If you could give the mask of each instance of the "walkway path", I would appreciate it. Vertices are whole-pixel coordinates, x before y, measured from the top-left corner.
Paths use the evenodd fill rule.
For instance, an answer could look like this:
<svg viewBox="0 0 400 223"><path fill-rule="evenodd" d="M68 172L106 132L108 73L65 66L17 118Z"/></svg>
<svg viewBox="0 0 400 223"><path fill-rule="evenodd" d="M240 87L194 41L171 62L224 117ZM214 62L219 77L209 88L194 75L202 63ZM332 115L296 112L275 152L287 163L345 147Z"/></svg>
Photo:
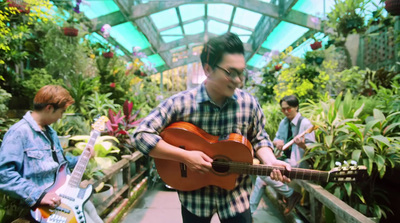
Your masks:
<svg viewBox="0 0 400 223"><path fill-rule="evenodd" d="M123 220L122 223L161 223L159 222L168 223L182 223L180 211L180 203L176 191L167 189L160 183L146 191L145 193ZM258 209L253 216L254 223L285 223L285 219L281 213L273 206L265 196L260 203ZM218 218L215 214L210 223L220 223Z"/></svg>

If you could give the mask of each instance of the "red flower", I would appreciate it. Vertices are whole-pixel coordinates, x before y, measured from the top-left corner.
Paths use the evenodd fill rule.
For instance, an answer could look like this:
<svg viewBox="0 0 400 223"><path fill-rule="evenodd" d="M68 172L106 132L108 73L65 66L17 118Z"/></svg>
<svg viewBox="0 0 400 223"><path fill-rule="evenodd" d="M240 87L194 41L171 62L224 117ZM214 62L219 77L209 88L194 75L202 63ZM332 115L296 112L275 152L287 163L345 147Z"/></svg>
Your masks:
<svg viewBox="0 0 400 223"><path fill-rule="evenodd" d="M113 82L114 83L110 83L110 87L113 88L117 87L115 86L117 85Z"/></svg>
<svg viewBox="0 0 400 223"><path fill-rule="evenodd" d="M282 67L282 65L278 64L279 65L275 65L275 71L279 71Z"/></svg>

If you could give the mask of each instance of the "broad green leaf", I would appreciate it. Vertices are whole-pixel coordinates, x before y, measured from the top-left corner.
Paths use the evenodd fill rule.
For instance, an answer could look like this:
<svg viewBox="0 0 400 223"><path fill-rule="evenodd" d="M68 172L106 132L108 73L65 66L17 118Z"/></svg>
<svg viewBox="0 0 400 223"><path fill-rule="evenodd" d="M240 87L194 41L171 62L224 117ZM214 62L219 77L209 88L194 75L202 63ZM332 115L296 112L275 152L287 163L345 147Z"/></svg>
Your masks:
<svg viewBox="0 0 400 223"><path fill-rule="evenodd" d="M373 109L374 118L379 120L383 120L382 121L386 119L384 115L381 110L377 109Z"/></svg>
<svg viewBox="0 0 400 223"><path fill-rule="evenodd" d="M87 141L91 138L90 137L89 135L75 135L77 136L73 136L69 139L72 140L78 141L82 141L89 142Z"/></svg>
<svg viewBox="0 0 400 223"><path fill-rule="evenodd" d="M383 134L386 135L388 133L394 128L400 125L400 123L393 123L391 124L384 129Z"/></svg>
<svg viewBox="0 0 400 223"><path fill-rule="evenodd" d="M380 142L385 144L386 146L391 147L391 145L387 137L385 137L381 135L375 135L377 136L372 136L370 137Z"/></svg>
<svg viewBox="0 0 400 223"><path fill-rule="evenodd" d="M353 104L352 95L350 91L351 90L348 90L344 98L343 102L342 106L343 104L343 117L346 118L350 118L351 116L351 112Z"/></svg>
<svg viewBox="0 0 400 223"><path fill-rule="evenodd" d="M385 161L384 157L380 156L382 155L377 154L375 157L375 162L377 165L378 170L380 173L382 169L385 165Z"/></svg>
<svg viewBox="0 0 400 223"><path fill-rule="evenodd" d="M332 143L333 137L332 135L328 135L326 136L325 137L325 144L326 144L328 148L332 147Z"/></svg>
<svg viewBox="0 0 400 223"><path fill-rule="evenodd" d="M375 147L369 146L363 146L363 149L366 154L370 160L373 160L374 158L375 153L374 148Z"/></svg>
<svg viewBox="0 0 400 223"><path fill-rule="evenodd" d="M375 120L377 119L370 121L365 125L364 132L364 136L365 138L367 134L371 129L372 128L377 124L375 123L378 123L382 120Z"/></svg>
<svg viewBox="0 0 400 223"><path fill-rule="evenodd" d="M356 111L353 116L353 118L357 118L358 116L363 110L365 104L363 103L361 107L358 109Z"/></svg>
<svg viewBox="0 0 400 223"><path fill-rule="evenodd" d="M352 160L357 161L355 162L359 163L360 156L362 151L360 150L354 150L352 153Z"/></svg>
<svg viewBox="0 0 400 223"><path fill-rule="evenodd" d="M344 186L346 190L348 196L350 197L352 193L352 184L347 182L348 183L344 183Z"/></svg>
<svg viewBox="0 0 400 223"><path fill-rule="evenodd" d="M363 136L362 134L356 126L352 123L346 123L346 125L348 125L357 135L361 140L362 142L363 140Z"/></svg>

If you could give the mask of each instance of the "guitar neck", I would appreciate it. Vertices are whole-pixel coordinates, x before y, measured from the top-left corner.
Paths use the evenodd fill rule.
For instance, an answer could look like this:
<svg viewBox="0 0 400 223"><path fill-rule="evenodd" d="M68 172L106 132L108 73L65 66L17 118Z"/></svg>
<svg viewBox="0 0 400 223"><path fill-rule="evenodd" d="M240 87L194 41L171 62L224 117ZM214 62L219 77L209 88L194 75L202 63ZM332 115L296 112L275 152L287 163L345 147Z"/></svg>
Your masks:
<svg viewBox="0 0 400 223"><path fill-rule="evenodd" d="M97 138L100 134L100 132L96 130L92 130L91 132L91 136L77 163L71 175L71 177L68 183L71 187L79 187L83 175L87 165L91 156L90 150L89 149L90 147L94 148L95 142Z"/></svg>
<svg viewBox="0 0 400 223"><path fill-rule="evenodd" d="M329 172L327 171L312 170L308 169L296 168L291 168L291 171L287 171L284 167L275 167L263 165L252 165L245 163L218 161L214 161L212 166L218 168L218 166L226 168L227 163L229 166L229 172L234 173L265 176L269 176L271 172L275 169L279 169L283 175L291 179L297 179L317 181L323 181L327 182L329 178Z"/></svg>

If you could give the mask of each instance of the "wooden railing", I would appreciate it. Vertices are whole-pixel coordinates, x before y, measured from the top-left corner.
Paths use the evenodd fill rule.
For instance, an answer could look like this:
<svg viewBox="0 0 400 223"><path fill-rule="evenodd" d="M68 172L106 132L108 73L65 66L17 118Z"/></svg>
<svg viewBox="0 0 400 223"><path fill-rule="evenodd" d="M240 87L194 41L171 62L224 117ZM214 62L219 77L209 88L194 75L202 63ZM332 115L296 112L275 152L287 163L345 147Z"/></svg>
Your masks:
<svg viewBox="0 0 400 223"><path fill-rule="evenodd" d="M133 188L140 180L146 176L149 169L148 162L144 161L143 164L139 164L137 161L141 159L146 159L141 152L137 151L130 156L125 156L111 167L109 169L103 170L104 176L98 179L94 179L83 181L80 186L84 187L88 184L92 184L95 189L98 186L103 182L105 183L109 182L112 178L122 170L123 174L123 186L119 188L114 188L114 192L105 202L96 205L96 211L101 215L109 207L119 200L121 197L126 198L130 198L130 192ZM131 164L136 165L136 173L131 173Z"/></svg>
<svg viewBox="0 0 400 223"><path fill-rule="evenodd" d="M337 216L341 218L343 222L350 223L374 223L374 221L359 212L326 190L320 186L307 181L301 180L292 180L297 184L309 192L310 206L310 214L302 214L309 222L314 223L318 223L321 221L322 205L328 208Z"/></svg>

